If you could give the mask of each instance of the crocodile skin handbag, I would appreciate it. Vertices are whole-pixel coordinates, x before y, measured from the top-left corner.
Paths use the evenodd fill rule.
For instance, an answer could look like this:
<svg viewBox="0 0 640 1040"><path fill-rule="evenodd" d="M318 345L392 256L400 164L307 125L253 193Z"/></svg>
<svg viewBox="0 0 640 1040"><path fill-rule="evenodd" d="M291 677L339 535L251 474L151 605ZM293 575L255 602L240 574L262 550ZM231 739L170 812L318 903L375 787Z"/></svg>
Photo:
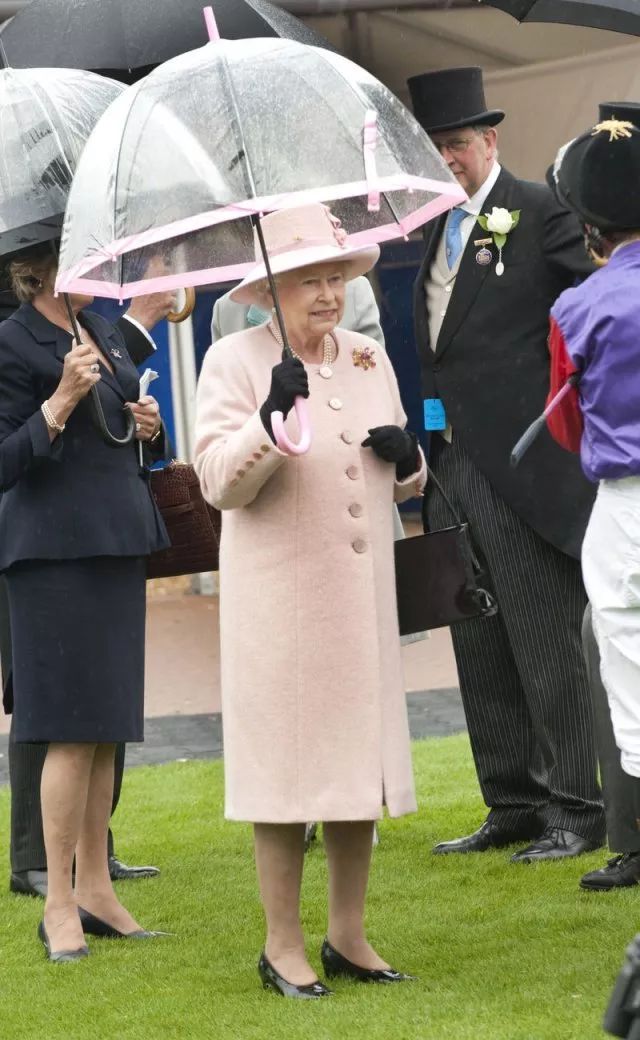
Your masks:
<svg viewBox="0 0 640 1040"><path fill-rule="evenodd" d="M148 558L147 578L169 577L217 570L221 523L221 513L204 501L196 473L192 465L174 462L164 468L150 473L151 489L166 526L171 544L169 548L152 553Z"/></svg>

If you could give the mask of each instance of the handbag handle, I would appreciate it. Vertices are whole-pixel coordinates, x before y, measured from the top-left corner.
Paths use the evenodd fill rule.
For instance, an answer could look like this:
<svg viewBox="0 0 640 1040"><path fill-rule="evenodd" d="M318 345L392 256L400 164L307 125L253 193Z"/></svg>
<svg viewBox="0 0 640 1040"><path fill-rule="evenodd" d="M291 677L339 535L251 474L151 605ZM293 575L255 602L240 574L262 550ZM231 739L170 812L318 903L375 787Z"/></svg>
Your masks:
<svg viewBox="0 0 640 1040"><path fill-rule="evenodd" d="M426 469L428 477L428 482L432 482L446 503L450 510L455 522L457 526L462 526L462 522L457 511L454 506L437 477L426 462Z"/></svg>

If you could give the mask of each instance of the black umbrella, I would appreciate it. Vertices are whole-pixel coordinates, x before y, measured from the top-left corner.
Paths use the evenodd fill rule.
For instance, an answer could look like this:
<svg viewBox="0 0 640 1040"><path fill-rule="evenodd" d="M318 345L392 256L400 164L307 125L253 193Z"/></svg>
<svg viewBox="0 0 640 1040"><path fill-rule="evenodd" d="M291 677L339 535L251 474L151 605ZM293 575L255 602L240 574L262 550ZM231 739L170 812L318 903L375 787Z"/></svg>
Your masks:
<svg viewBox="0 0 640 1040"><path fill-rule="evenodd" d="M613 31L633 35L640 35L640 0L479 0L479 2L499 9L511 15L520 22L537 22L560 23Z"/></svg>
<svg viewBox="0 0 640 1040"><path fill-rule="evenodd" d="M266 0L34 0L16 15L0 35L7 63L14 68L35 67L70 67L87 69L132 82L166 60L206 44L208 40L203 13L205 2L213 7L220 35L227 39L242 39L256 37L282 37L313 46L333 49L329 43L297 18Z"/></svg>

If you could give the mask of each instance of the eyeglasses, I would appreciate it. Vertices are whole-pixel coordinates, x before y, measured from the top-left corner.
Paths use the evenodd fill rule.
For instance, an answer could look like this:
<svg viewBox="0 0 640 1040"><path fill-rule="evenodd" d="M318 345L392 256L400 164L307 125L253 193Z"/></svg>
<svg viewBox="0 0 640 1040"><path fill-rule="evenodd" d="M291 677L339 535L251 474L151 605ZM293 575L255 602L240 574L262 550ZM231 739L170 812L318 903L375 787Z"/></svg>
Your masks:
<svg viewBox="0 0 640 1040"><path fill-rule="evenodd" d="M453 139L445 141L433 141L434 145L441 155L445 149L454 155L461 155L468 149L473 140L473 137Z"/></svg>

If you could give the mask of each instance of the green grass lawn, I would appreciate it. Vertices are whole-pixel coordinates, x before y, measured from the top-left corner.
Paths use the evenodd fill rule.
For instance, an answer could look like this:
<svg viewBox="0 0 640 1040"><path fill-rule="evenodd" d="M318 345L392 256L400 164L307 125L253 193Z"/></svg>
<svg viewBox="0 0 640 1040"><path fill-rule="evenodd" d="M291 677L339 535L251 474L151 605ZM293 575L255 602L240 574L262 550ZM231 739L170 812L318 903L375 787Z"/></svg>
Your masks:
<svg viewBox="0 0 640 1040"><path fill-rule="evenodd" d="M68 966L48 965L35 934L42 903L0 892L0 1037L4 1040L107 1038L114 1040L153 1040L163 1038L258 1038L302 1040L445 1040L590 1040L601 1036L600 1020L626 945L640 924L638 890L598 896L578 890L579 875L605 861L602 852L562 864L510 865L507 851L466 857L434 857L429 852L436 840L469 832L484 816L465 736L415 744L420 813L399 821L384 821L372 873L368 915L370 938L395 966L419 975L418 983L388 988L337 982L335 998L317 1003L286 1001L261 989L255 967L264 933L252 862L250 827L223 822L222 764L191 762L128 771L116 823L117 847L129 862L157 862L163 870L161 878L119 885L122 898L145 926L176 932L175 938L146 943L90 940L91 959ZM320 843L307 857L303 901L304 922L312 962L320 968L319 949L324 935L326 871ZM8 790L0 790L0 841L8 846Z"/></svg>

